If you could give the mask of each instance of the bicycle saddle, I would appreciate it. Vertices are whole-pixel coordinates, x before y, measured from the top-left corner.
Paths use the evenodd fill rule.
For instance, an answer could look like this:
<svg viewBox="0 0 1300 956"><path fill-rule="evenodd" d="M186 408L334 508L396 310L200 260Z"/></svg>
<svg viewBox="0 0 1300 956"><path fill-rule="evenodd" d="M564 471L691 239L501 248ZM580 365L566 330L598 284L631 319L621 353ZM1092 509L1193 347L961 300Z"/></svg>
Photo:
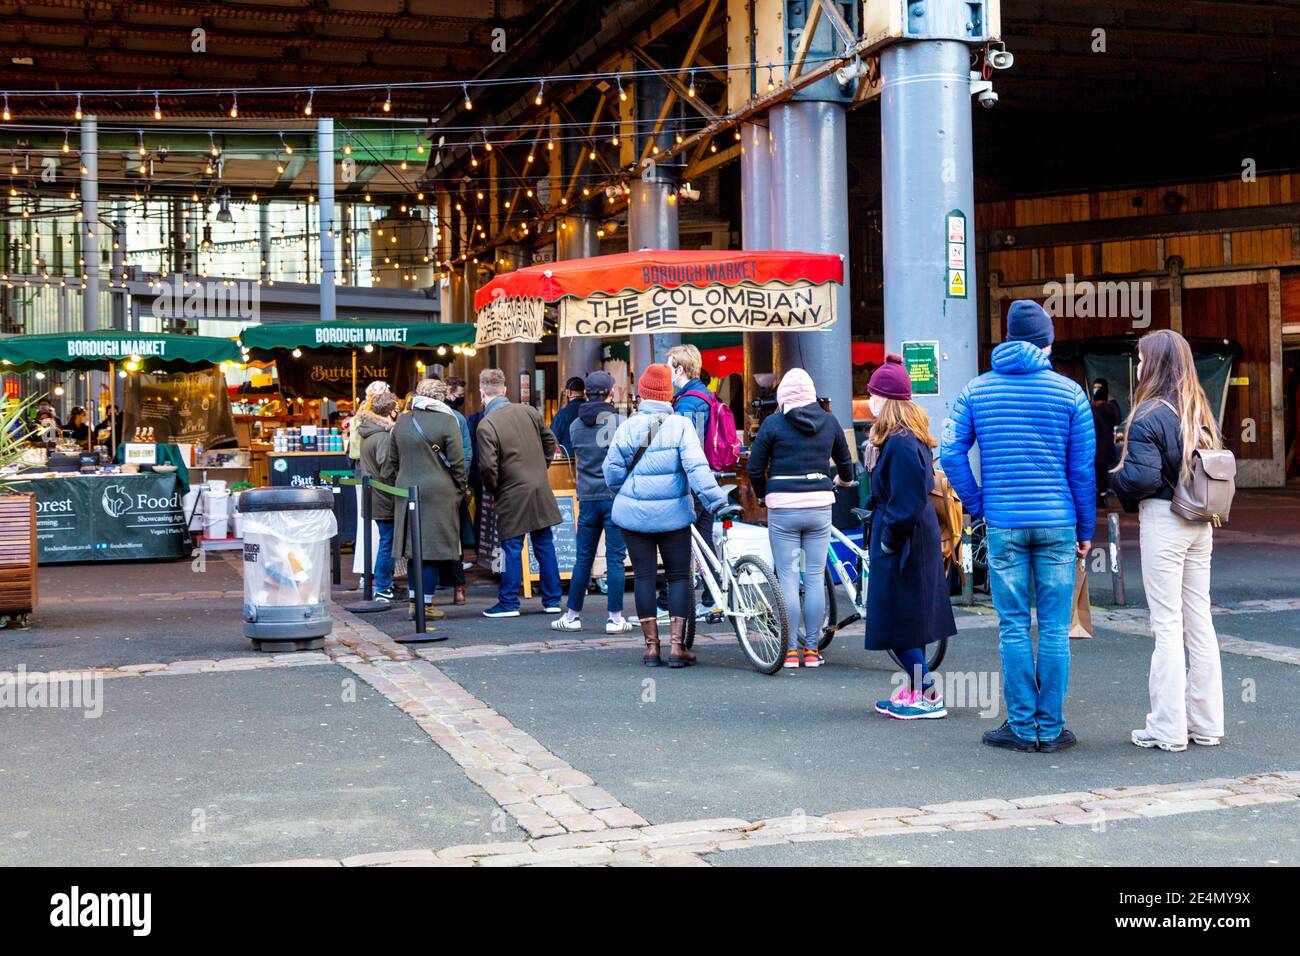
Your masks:
<svg viewBox="0 0 1300 956"><path fill-rule="evenodd" d="M872 517L872 511L868 509L856 508L851 508L852 513L860 522L865 523Z"/></svg>
<svg viewBox="0 0 1300 956"><path fill-rule="evenodd" d="M743 513L743 509L740 505L730 504L721 508L716 514L717 518L724 520L729 520L739 518Z"/></svg>

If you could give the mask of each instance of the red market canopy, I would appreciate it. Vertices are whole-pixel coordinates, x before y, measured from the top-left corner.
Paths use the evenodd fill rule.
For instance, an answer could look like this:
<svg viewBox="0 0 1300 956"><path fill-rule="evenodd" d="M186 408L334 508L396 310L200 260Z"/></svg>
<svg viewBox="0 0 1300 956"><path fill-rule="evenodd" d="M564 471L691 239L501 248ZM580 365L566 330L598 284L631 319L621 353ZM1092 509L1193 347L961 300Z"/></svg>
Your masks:
<svg viewBox="0 0 1300 956"><path fill-rule="evenodd" d="M535 265L499 276L476 292L474 302L478 317L477 346L516 341L540 341L546 305L555 305L559 314L559 335L593 337L679 332L809 330L826 327L835 321L835 296L831 285L843 283L843 261L840 255L787 251L650 250Z"/></svg>

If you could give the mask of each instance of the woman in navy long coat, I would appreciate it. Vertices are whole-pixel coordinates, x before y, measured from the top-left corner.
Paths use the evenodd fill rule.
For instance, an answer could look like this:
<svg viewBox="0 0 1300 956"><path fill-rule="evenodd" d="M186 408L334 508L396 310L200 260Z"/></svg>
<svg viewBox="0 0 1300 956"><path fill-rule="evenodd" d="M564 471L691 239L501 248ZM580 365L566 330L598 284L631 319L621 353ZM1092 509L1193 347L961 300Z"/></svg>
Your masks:
<svg viewBox="0 0 1300 956"><path fill-rule="evenodd" d="M947 716L943 700L926 668L924 646L957 633L943 563L938 522L929 496L934 484L932 450L937 444L929 432L928 415L911 400L911 384L899 357L891 354L871 378L868 389L875 418L868 443L876 458L871 474L871 524L865 646L869 651L893 650L905 666L908 681L888 700L877 701L876 711L897 719L926 719Z"/></svg>

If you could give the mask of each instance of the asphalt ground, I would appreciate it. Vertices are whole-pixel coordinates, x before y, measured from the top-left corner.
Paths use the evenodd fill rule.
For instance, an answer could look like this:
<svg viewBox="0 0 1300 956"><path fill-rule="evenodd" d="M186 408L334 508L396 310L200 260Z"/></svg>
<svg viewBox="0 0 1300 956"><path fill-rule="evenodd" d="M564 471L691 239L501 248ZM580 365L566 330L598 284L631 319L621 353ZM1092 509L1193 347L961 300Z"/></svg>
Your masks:
<svg viewBox="0 0 1300 956"><path fill-rule="evenodd" d="M941 667L951 702L974 686L973 706L953 707L945 720L898 723L873 713L871 703L892 693L894 670L885 654L868 652L850 639L836 638L826 668L761 675L749 668L735 643L698 647L699 666L678 670L643 668L636 649L452 659L438 664L450 676L654 823L729 815L749 819L874 807L905 806L995 797L1006 798L1133 784L1178 782L1300 767L1300 673L1294 665L1225 654L1223 658L1227 704L1227 737L1224 746L1176 754L1136 749L1129 741L1130 731L1144 724L1150 639L1100 630L1094 640L1074 642L1067 724L1080 738L1080 746L1059 754L1018 754L981 745L980 736L1003 721L995 627L959 633ZM979 688L990 716L981 716Z"/></svg>
<svg viewBox="0 0 1300 956"><path fill-rule="evenodd" d="M103 680L102 716L88 720L80 709L0 710L0 865L222 865L311 857L336 858L378 851L521 839L522 833L483 791L403 713L341 666L319 665L276 670Z"/></svg>
<svg viewBox="0 0 1300 956"><path fill-rule="evenodd" d="M825 669L761 675L750 669L734 641L699 644L700 666L682 671L644 669L635 646L436 660L445 673L653 823L731 815L755 818L994 797L1008 798L1117 785L1191 781L1300 767L1300 671L1295 664L1224 653L1228 724L1224 747L1172 754L1134 749L1127 738L1144 716L1150 639L1100 626L1095 640L1076 643L1067 718L1082 743L1063 754L1013 754L981 746L978 735L1002 720L995 619L986 613L955 637L941 671L949 681L950 717L917 725L893 723L870 712L870 702L891 692L893 671L886 655L862 651L860 625L838 636ZM87 721L78 710L0 709L0 863L229 863L317 857L520 838L512 822L493 827L495 804L403 713L356 680L357 701L343 702L344 667L319 666L105 680L104 716ZM240 625L241 564L229 557L208 556L207 564L130 562L43 567L35 627L0 631L0 670L102 667L252 655ZM713 854L710 862L1053 862L1216 863L1295 861L1296 812L1283 804L1145 821L1117 821L1101 836L1074 828L863 840ZM1230 527L1217 531L1212 598L1229 610L1247 611L1252 600L1279 602L1254 613L1216 613L1221 634L1291 648L1300 641L1300 572L1300 495L1289 492L1242 492ZM480 612L496 599L492 578L474 570L468 607L451 607L446 590L435 599L447 612L431 654L579 638L603 639L604 596L588 595L585 632L557 634L534 596L519 619L488 620ZM1141 619L1140 559L1134 518L1124 518L1130 605ZM404 606L362 619L393 635L410 629ZM1109 603L1109 578L1092 578L1093 603ZM1259 852L1271 835L1275 853Z"/></svg>

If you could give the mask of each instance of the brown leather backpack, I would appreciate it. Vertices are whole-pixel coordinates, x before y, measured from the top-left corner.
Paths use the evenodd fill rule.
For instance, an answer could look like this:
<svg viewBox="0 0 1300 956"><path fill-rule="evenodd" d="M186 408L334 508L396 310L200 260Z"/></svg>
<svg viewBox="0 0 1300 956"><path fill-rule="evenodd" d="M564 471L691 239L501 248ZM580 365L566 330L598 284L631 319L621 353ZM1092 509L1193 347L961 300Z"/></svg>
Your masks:
<svg viewBox="0 0 1300 956"><path fill-rule="evenodd" d="M1190 474L1172 485L1174 493L1170 508L1173 512L1190 521L1209 522L1218 527L1228 522L1230 509L1235 492L1236 459L1232 452L1225 449L1198 449L1193 452ZM1178 416L1176 410L1168 401L1160 400Z"/></svg>

